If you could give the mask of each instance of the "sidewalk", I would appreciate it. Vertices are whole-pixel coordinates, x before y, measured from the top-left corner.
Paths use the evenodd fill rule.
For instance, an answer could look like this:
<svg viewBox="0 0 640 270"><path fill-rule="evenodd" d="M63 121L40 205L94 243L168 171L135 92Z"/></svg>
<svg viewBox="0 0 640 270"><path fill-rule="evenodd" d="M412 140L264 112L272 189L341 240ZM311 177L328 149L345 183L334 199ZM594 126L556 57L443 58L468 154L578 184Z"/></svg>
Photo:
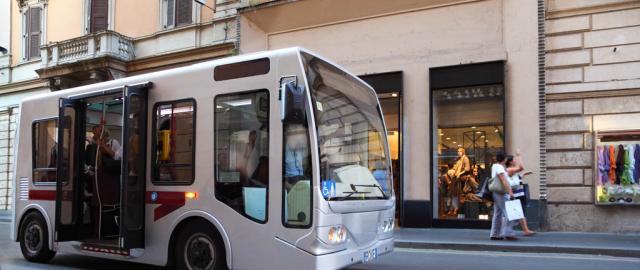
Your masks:
<svg viewBox="0 0 640 270"><path fill-rule="evenodd" d="M604 255L623 257L640 257L640 234L583 233L561 232L540 232L531 237L520 236L521 232L516 232L519 236L517 241L509 241L505 240L497 241L489 240L489 230L459 229L422 229L400 228L395 231L395 246L399 248L430 249L439 249L485 251L524 252L533 253L558 253Z"/></svg>

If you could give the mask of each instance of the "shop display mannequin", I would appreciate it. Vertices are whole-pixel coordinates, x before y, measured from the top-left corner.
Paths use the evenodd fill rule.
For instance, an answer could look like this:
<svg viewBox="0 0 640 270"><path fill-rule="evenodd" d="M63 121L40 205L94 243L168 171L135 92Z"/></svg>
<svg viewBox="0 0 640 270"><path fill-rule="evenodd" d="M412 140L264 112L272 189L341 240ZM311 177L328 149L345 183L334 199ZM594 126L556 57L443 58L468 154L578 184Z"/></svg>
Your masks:
<svg viewBox="0 0 640 270"><path fill-rule="evenodd" d="M453 179L450 190L449 189L449 194L452 199L453 208L446 214L453 215L457 215L460 205L459 197L462 191L462 186L471 171L470 159L466 155L465 148L458 148L458 158L452 169L454 173Z"/></svg>

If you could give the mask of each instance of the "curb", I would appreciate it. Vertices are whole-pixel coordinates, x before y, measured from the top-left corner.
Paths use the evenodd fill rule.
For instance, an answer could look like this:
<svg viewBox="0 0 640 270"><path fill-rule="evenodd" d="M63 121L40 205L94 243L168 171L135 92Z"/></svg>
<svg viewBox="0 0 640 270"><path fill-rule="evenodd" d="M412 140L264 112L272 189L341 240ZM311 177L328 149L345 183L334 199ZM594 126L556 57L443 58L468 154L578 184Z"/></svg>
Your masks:
<svg viewBox="0 0 640 270"><path fill-rule="evenodd" d="M640 250L613 249L593 248L572 247L552 246L534 246L512 245L469 244L455 243L428 243L412 242L396 241L394 246L398 248L425 249L437 249L471 251L492 251L511 252L534 253L557 253L570 254L593 255L599 255L619 257L631 257L640 258Z"/></svg>

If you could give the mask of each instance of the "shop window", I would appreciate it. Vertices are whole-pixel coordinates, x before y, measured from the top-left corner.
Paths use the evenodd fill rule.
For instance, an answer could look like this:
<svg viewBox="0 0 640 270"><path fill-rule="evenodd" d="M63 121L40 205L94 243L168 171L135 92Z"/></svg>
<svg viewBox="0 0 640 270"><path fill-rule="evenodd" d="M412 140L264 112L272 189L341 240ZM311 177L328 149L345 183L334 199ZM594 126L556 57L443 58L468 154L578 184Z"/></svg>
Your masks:
<svg viewBox="0 0 640 270"><path fill-rule="evenodd" d="M163 0L163 14L164 22L163 27L166 29L179 26L193 23L194 19L193 16L194 12L193 5L193 0Z"/></svg>
<svg viewBox="0 0 640 270"><path fill-rule="evenodd" d="M433 143L432 147L434 164L432 170L434 182L434 202L437 206L436 211L438 219L471 219L490 220L490 204L475 195L480 184L490 176L491 166L497 153L504 150L504 90L501 83L491 85L455 87L454 88L436 89L432 91L432 139Z"/></svg>
<svg viewBox="0 0 640 270"><path fill-rule="evenodd" d="M153 130L154 150L152 154L153 166L153 180L154 184L191 184L194 179L195 137L195 113L196 105L194 100L182 100L180 101L165 102L156 104L154 110L154 126Z"/></svg>
<svg viewBox="0 0 640 270"><path fill-rule="evenodd" d="M598 205L640 205L640 130L618 130L614 131L597 131L595 137L595 157L596 163L595 174L595 203Z"/></svg>
<svg viewBox="0 0 640 270"><path fill-rule="evenodd" d="M226 204L249 219L262 223L267 221L267 199L269 179L269 93L265 89L256 92L237 94L223 95L215 97L215 136L215 195L217 199Z"/></svg>
<svg viewBox="0 0 640 270"><path fill-rule="evenodd" d="M57 160L57 122L54 118L49 120L43 120L34 122L32 128L32 134L33 182L35 183L54 183L57 178L57 168L56 164Z"/></svg>

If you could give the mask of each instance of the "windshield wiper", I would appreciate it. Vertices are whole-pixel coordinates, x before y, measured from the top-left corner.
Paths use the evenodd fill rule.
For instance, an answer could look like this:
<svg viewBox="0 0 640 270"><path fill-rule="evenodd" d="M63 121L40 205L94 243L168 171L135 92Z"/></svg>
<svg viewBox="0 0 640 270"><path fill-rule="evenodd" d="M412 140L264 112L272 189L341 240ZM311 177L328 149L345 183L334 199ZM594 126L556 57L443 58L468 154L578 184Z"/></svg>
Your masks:
<svg viewBox="0 0 640 270"><path fill-rule="evenodd" d="M356 190L355 187L368 187L372 188L374 187L378 189L381 193L384 199L387 199L387 197L384 191L380 186L375 184L369 185L357 185L351 184L351 189L355 191ZM367 192L370 193L372 192Z"/></svg>
<svg viewBox="0 0 640 270"><path fill-rule="evenodd" d="M341 193L345 194L349 194L347 196L343 197L336 198L338 199L336 200L345 200L355 194L368 194L372 192L364 191L357 191L356 186L358 185L350 184L352 191L345 191Z"/></svg>
<svg viewBox="0 0 640 270"><path fill-rule="evenodd" d="M338 198L335 200L345 200L355 194L369 194L372 192L368 191L358 191L356 187L367 187L372 188L374 187L378 189L382 194L384 199L388 199L386 195L380 186L374 184L370 185L360 185L350 184L350 186L353 191L346 191L341 193L345 194L349 194L347 196Z"/></svg>

